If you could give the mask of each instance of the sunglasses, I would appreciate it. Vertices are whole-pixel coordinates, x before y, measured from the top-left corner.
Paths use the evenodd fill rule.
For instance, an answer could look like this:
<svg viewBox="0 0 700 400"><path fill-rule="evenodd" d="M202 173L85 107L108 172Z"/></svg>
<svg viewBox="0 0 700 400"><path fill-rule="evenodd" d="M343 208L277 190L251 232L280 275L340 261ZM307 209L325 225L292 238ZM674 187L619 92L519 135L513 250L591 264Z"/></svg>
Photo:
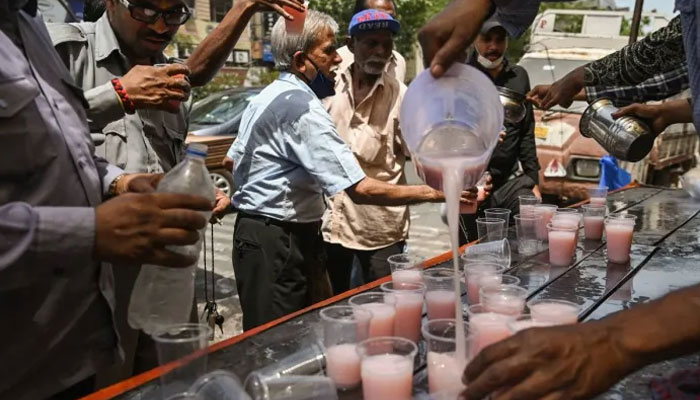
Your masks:
<svg viewBox="0 0 700 400"><path fill-rule="evenodd" d="M192 12L186 6L176 9L168 10L164 11L144 6L134 4L127 0L119 0L120 3L129 10L131 17L135 20L149 24L153 24L161 17L161 15L166 25L182 25L192 16Z"/></svg>

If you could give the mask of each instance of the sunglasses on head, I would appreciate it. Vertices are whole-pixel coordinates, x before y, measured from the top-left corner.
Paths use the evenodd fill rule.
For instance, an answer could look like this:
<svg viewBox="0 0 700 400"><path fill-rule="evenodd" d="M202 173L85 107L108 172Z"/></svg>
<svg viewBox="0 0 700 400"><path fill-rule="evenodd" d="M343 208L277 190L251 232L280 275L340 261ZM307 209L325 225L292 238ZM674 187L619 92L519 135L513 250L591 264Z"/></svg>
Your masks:
<svg viewBox="0 0 700 400"><path fill-rule="evenodd" d="M192 16L192 12L185 6L165 11L145 6L134 4L127 0L118 0L122 5L128 9L132 18L138 21L150 24L154 24L161 16L167 25L182 25Z"/></svg>

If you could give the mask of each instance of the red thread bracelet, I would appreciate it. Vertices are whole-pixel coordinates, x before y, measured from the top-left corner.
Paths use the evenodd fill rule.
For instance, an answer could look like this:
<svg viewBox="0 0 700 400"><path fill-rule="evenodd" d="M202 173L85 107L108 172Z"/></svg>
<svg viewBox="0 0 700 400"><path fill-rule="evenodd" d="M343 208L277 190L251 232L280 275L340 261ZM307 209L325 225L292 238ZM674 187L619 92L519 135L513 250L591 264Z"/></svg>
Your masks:
<svg viewBox="0 0 700 400"><path fill-rule="evenodd" d="M120 99L125 112L128 114L133 114L135 111L135 106L133 102L128 95L126 91L118 78L111 79L111 82L115 91Z"/></svg>

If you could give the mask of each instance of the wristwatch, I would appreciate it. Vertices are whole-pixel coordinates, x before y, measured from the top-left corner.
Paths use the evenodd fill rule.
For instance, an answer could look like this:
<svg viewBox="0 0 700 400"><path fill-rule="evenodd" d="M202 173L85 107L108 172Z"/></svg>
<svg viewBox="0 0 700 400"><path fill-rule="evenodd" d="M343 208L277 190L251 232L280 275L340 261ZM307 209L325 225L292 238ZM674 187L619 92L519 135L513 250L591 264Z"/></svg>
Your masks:
<svg viewBox="0 0 700 400"><path fill-rule="evenodd" d="M118 182L124 177L127 175L125 174L120 174L111 182L108 188L106 195L109 198L119 195L118 194L116 190Z"/></svg>

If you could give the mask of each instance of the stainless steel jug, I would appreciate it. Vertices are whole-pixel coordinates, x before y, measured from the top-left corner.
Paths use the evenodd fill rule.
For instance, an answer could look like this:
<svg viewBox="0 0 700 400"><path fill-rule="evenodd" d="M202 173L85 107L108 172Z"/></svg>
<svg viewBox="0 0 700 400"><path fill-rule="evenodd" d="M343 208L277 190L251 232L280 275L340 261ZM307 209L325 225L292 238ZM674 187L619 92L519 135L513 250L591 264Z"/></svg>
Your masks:
<svg viewBox="0 0 700 400"><path fill-rule="evenodd" d="M581 134L586 137L594 138L607 152L619 159L626 161L637 162L644 158L652 149L656 136L644 121L636 117L626 116L615 119L611 115L619 109L608 98L600 98L590 104L581 117L579 127Z"/></svg>

